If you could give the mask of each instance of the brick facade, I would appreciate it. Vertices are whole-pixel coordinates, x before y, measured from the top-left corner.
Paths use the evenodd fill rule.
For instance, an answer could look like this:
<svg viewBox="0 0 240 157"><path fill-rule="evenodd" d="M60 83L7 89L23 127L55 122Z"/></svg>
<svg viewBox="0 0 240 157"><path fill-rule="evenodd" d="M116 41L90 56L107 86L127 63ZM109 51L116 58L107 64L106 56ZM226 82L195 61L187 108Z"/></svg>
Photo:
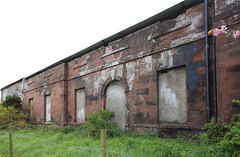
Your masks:
<svg viewBox="0 0 240 157"><path fill-rule="evenodd" d="M107 90L114 81L120 82L124 88L125 98L123 102L125 121L125 128L137 129L146 128L157 128L163 131L167 129L173 129L192 130L199 129L207 122L206 89L206 72L205 41L204 2L198 1L201 3L190 7L170 19L167 17L163 19L122 37L96 49L83 54L78 53L70 60L52 66L14 83L1 89L3 94L14 90L13 86L22 85L21 91L17 92L22 94L23 104L26 109L29 104L29 100L33 98L33 112L34 122L44 124L46 120L46 108L45 95L51 95L51 120L60 125L81 124L77 122L76 90L80 89L84 89L85 93L85 113L92 113L98 108L106 109ZM240 72L240 46L239 41L231 37L230 31L227 37L223 36L215 38L210 37L211 56L216 53L216 72L217 104L211 105L211 117L216 115L220 118L226 115L231 115L240 111L239 107L231 102L232 98L240 99L240 88L239 84ZM236 1L220 0L209 1L209 22L210 27L219 27L224 24L228 26L232 30L240 30L239 19L239 9L240 1ZM184 67L185 73L178 76L186 77L186 82L184 82L184 89L186 112L180 111L179 104L182 99L178 90L178 78L172 79L173 84L171 88L169 83L161 89L159 85L159 75L169 72L173 73L178 67ZM166 95L161 98L176 105L168 110L172 117L180 112L187 119L179 123L174 121L168 123L160 123L159 109L160 95L158 94L162 89ZM210 59L211 73L210 77L212 78L214 66ZM211 81L210 90L212 93L213 83L216 81Z"/></svg>

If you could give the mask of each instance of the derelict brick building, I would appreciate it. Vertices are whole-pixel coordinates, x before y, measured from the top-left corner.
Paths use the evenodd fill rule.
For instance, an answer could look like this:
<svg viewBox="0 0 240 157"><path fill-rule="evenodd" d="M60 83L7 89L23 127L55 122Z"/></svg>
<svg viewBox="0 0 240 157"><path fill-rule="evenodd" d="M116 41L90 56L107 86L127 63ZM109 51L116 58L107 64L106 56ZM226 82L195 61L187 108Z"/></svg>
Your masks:
<svg viewBox="0 0 240 157"><path fill-rule="evenodd" d="M199 129L212 117L222 118L226 115L230 116L235 113L240 112L240 107L230 101L234 99L240 99L240 40L232 37L233 31L240 30L240 0L208 0L208 5L202 0L186 0L150 18L111 36L85 49L25 78L19 80L1 89L2 93L2 100L8 95L16 94L21 97L25 108L32 104L31 114L35 123L46 124L54 122L60 125L67 125L80 124L86 122L86 114L94 112L96 108L109 109L115 111L114 121L118 123L121 128L137 129L142 128L156 128L163 131L171 129L173 134L179 130L186 131ZM206 32L213 28L219 28L226 24L229 30L227 35L218 37L206 36Z"/></svg>

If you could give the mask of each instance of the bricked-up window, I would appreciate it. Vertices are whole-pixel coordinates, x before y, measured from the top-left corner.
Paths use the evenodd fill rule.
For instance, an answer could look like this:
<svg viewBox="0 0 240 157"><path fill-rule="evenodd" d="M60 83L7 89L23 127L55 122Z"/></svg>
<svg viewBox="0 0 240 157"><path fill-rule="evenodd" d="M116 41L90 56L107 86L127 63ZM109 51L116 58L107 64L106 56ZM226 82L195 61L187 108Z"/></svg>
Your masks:
<svg viewBox="0 0 240 157"><path fill-rule="evenodd" d="M76 91L76 122L85 122L85 89L79 89L77 90Z"/></svg>
<svg viewBox="0 0 240 157"><path fill-rule="evenodd" d="M51 120L51 95L46 95L45 98L45 120L46 122L50 122Z"/></svg>
<svg viewBox="0 0 240 157"><path fill-rule="evenodd" d="M29 99L29 111L30 117L33 117L33 98Z"/></svg>
<svg viewBox="0 0 240 157"><path fill-rule="evenodd" d="M126 121L125 118L126 113L125 100L125 89L123 85L120 81L113 81L112 83L111 81L106 90L106 108L110 110L115 112L113 119L112 117L111 120L112 122L116 122L122 130L123 128L124 130Z"/></svg>
<svg viewBox="0 0 240 157"><path fill-rule="evenodd" d="M162 124L185 124L187 121L187 106L186 85L186 68L185 66L183 67L178 67L162 71L159 71L158 76L158 91L159 111L159 123Z"/></svg>

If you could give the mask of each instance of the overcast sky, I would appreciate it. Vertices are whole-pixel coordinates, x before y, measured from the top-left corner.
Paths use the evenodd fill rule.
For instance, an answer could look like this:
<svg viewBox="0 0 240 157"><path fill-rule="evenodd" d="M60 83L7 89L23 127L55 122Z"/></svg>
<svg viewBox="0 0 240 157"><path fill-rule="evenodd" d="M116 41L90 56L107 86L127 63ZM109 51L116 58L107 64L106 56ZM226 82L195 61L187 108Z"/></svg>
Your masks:
<svg viewBox="0 0 240 157"><path fill-rule="evenodd" d="M38 71L93 44L135 24L148 18L182 1L180 0L96 0L18 0L0 0L0 75L0 88Z"/></svg>

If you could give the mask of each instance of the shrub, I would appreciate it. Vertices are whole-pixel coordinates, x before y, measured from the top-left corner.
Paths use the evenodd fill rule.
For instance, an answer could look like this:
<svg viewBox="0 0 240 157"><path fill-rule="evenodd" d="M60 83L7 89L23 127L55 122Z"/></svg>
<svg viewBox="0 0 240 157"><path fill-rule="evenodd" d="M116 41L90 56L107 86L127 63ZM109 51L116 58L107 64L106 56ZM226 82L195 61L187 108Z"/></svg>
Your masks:
<svg viewBox="0 0 240 157"><path fill-rule="evenodd" d="M229 155L230 156L235 156L240 155L240 114L236 114L231 118L231 122L221 122L223 123L216 122L215 118L211 119L210 123L206 124L205 125L204 129L207 129L206 133L202 137L202 139L203 143L210 144L215 144L215 150L218 152L222 152Z"/></svg>
<svg viewBox="0 0 240 157"><path fill-rule="evenodd" d="M240 114L235 114L231 119L231 121L221 122L221 123L216 121L215 118L212 118L210 122L211 123L205 124L204 130L208 130L206 132L201 138L204 143L211 144L215 144L215 151L222 153L224 153L229 156L239 156L240 154ZM231 101L240 105L240 101L235 99Z"/></svg>
<svg viewBox="0 0 240 157"><path fill-rule="evenodd" d="M19 110L23 110L22 109L21 99L15 95L11 96L10 95L6 96L5 100L2 104L3 107L7 108L12 106L13 107Z"/></svg>
<svg viewBox="0 0 240 157"><path fill-rule="evenodd" d="M218 149L219 149L227 153L232 156L235 156L240 155L240 114L236 114L232 117L231 122L232 123L225 123L224 125L228 130L223 138L224 139L220 141Z"/></svg>
<svg viewBox="0 0 240 157"><path fill-rule="evenodd" d="M27 123L26 122L30 120L30 118L28 114L23 112L23 108L21 103L21 99L15 95L12 96L8 95L5 100L1 105L0 103L0 124L1 128L6 128L10 123L16 126L21 127L26 127L27 125Z"/></svg>
<svg viewBox="0 0 240 157"><path fill-rule="evenodd" d="M29 118L29 115L28 115L24 113L22 112L24 111L20 111L16 109L12 106L6 108L1 105L0 106L0 124L2 128L6 128L9 123L10 125L10 123L16 126L21 127L26 127L26 120L30 119Z"/></svg>
<svg viewBox="0 0 240 157"><path fill-rule="evenodd" d="M215 118L212 118L210 121L210 123L206 123L203 129L204 130L206 130L205 134L201 137L203 142L207 144L213 144L221 141L223 138L225 134L224 127L223 123L221 123L217 122Z"/></svg>
<svg viewBox="0 0 240 157"><path fill-rule="evenodd" d="M86 123L80 128L82 129L81 131L83 135L91 136L99 138L100 136L100 130L102 129L106 129L107 131L107 136L109 137L113 137L118 136L121 134L121 130L116 123L111 123L109 119L114 116L114 112L112 112L107 109L105 110L97 109L97 112L92 113L88 114L87 115L87 119L88 119Z"/></svg>

